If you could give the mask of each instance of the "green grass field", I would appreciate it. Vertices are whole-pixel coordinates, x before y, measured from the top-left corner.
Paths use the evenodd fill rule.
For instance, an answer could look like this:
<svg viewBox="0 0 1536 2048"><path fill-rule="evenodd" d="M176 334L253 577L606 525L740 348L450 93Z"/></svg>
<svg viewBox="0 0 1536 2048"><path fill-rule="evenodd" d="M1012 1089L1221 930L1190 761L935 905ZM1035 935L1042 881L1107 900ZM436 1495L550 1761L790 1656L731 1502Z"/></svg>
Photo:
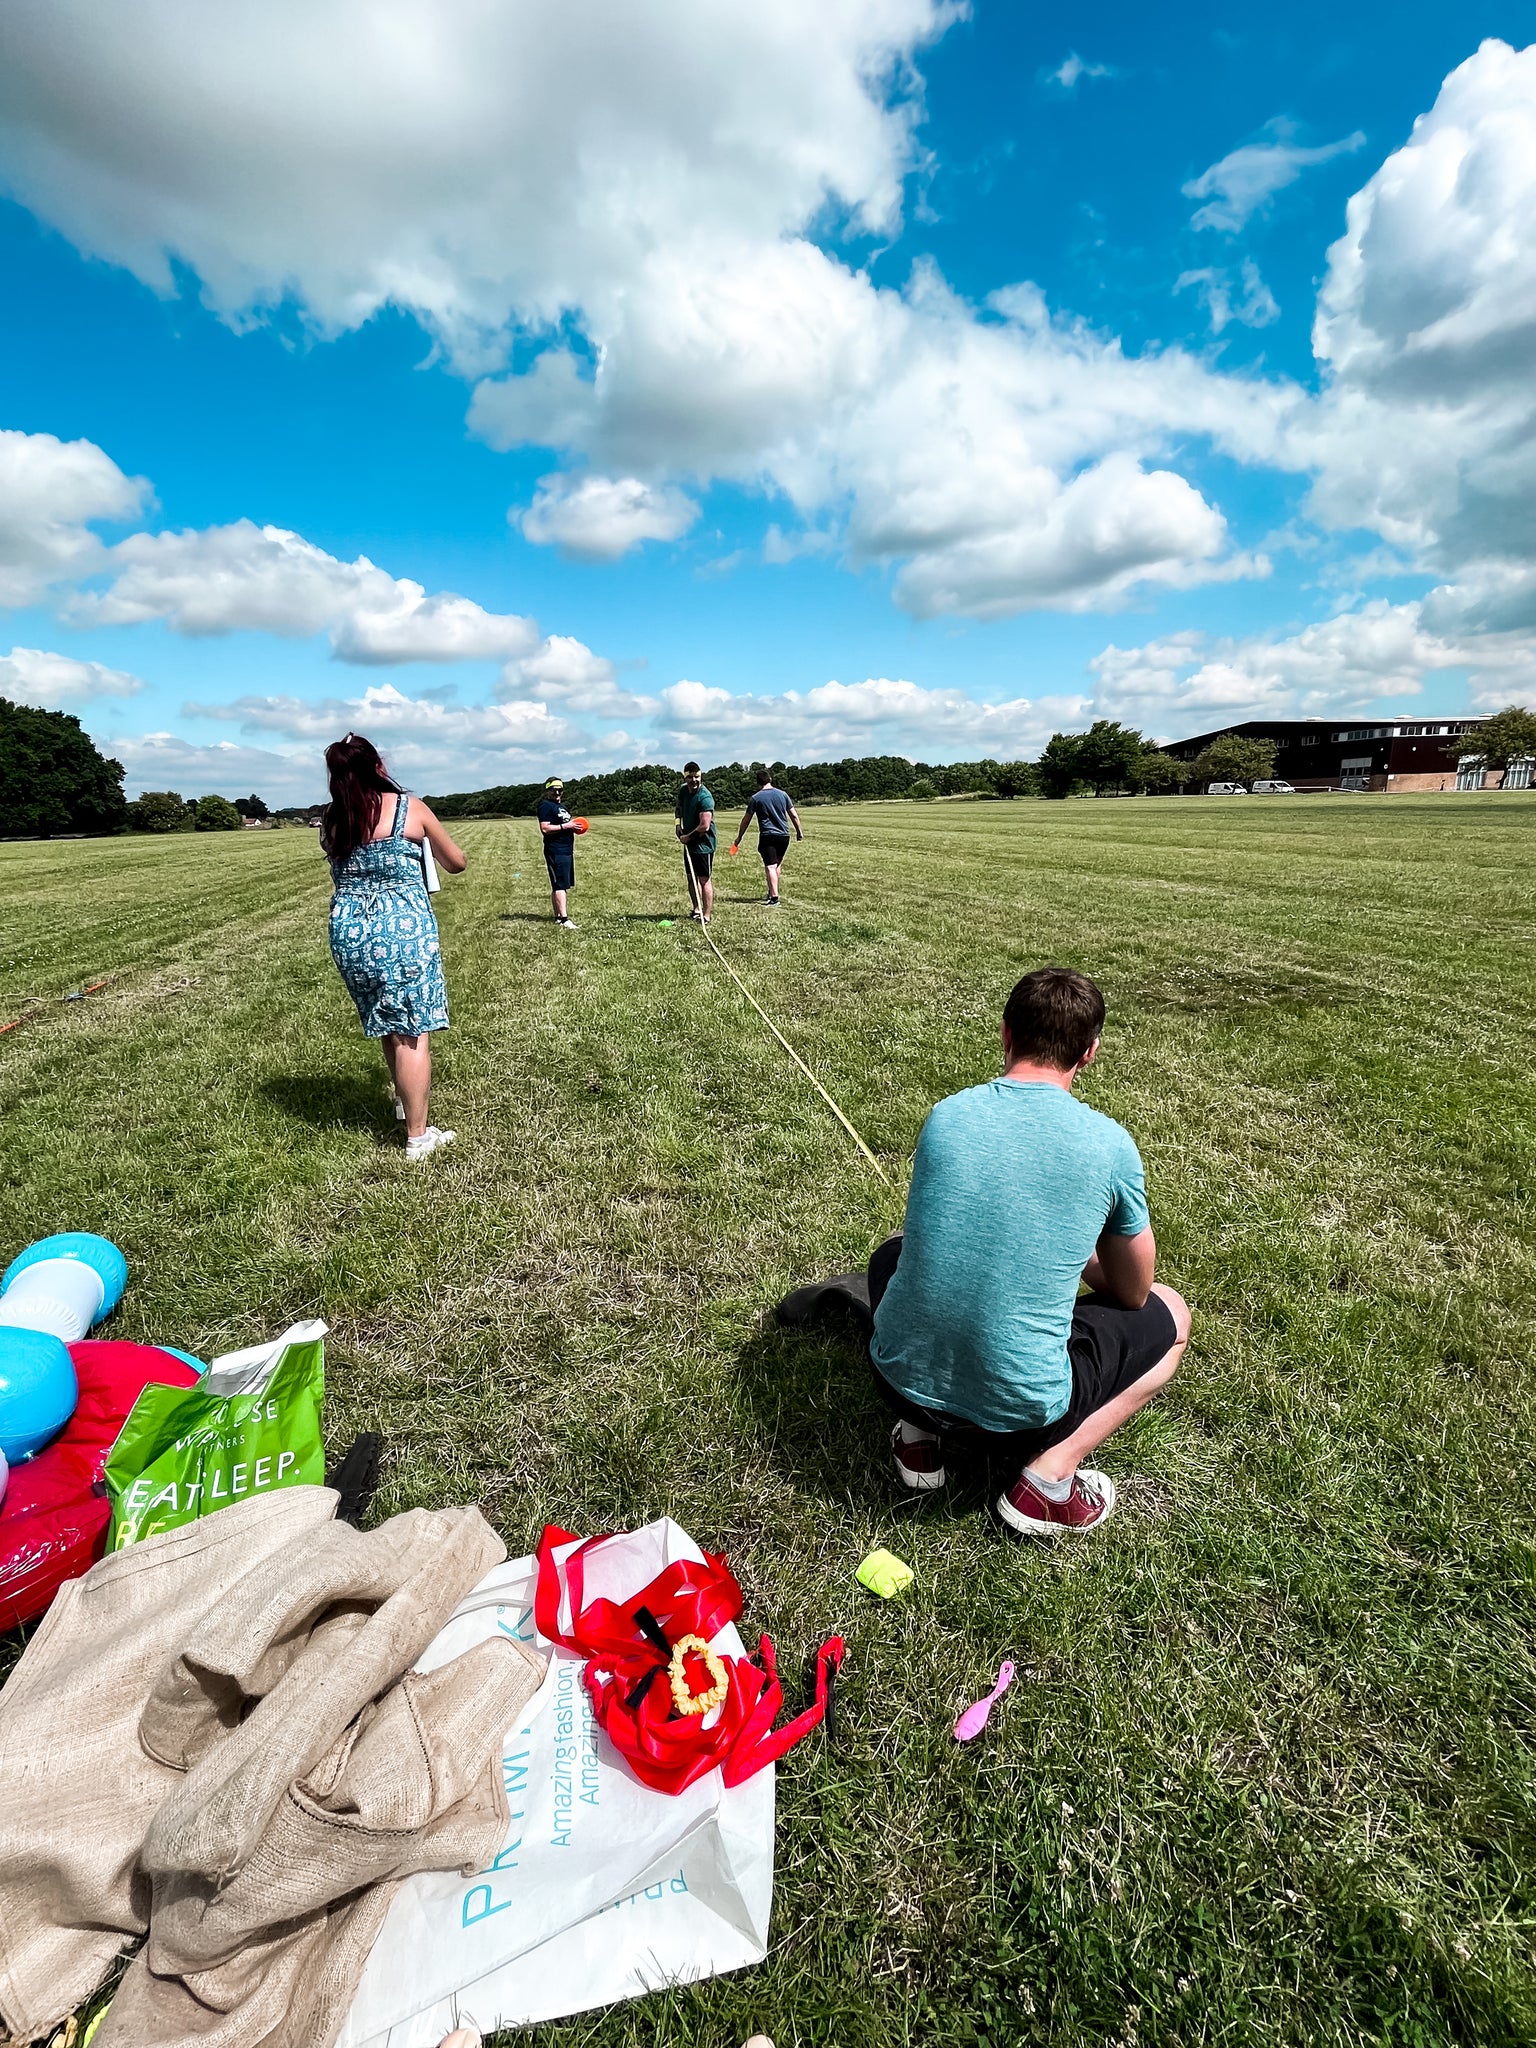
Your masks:
<svg viewBox="0 0 1536 2048"><path fill-rule="evenodd" d="M770 1310L791 1284L860 1263L900 1209L685 924L670 820L600 819L578 851L577 933L552 931L532 826L492 821L462 828L471 870L438 898L455 1028L440 1040L435 1114L461 1143L419 1171L402 1161L376 1050L364 1041L326 950L327 877L309 832L0 847L0 1023L35 1005L0 1045L3 1255L49 1229L99 1229L128 1249L134 1277L112 1330L212 1354L319 1313L330 1323L328 1436L381 1428L390 1447L379 1511L473 1500L519 1553L547 1520L598 1531L669 1513L731 1561L789 1676L834 1629L850 1644L835 1745L812 1737L781 1767L774 1949L760 1970L540 2031L544 2043L729 2048L759 2029L783 2048L948 2044L1529 2043L1536 2035L1536 1377L1536 800L1520 797L893 805L810 811L779 914L756 908L757 862L720 860L719 941L899 1183L932 1101L995 1071L1001 1002L1026 966L1061 960L1094 973L1110 1001L1104 1051L1084 1090L1142 1145L1165 1276L1196 1309L1180 1379L1103 1454L1123 1505L1104 1535L1048 1552L1003 1537L979 1476L914 1505L889 1476L884 1422L851 1339L779 1333ZM915 1566L912 1593L882 1605L854 1586L854 1566L877 1540ZM948 1730L1011 1654L1021 1675L981 1741L962 1749ZM110 985L77 1005L54 999L102 976Z"/></svg>

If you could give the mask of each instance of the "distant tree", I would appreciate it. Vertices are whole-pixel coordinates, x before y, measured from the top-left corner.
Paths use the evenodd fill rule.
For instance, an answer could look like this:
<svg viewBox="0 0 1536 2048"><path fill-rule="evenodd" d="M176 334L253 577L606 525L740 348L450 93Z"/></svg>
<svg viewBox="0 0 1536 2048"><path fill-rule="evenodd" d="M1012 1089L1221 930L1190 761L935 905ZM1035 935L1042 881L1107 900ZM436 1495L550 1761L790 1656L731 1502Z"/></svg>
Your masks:
<svg viewBox="0 0 1536 2048"><path fill-rule="evenodd" d="M1526 708L1512 705L1497 713L1480 726L1460 736L1452 743L1459 759L1481 759L1488 767L1506 767L1511 760L1536 760L1536 713Z"/></svg>
<svg viewBox="0 0 1536 2048"><path fill-rule="evenodd" d="M1188 769L1165 752L1153 746L1146 746L1132 765L1128 778L1128 786L1135 792L1145 794L1158 794L1176 788L1186 779Z"/></svg>
<svg viewBox="0 0 1536 2048"><path fill-rule="evenodd" d="M1119 722L1100 719L1094 722L1087 732L1079 736L1077 760L1079 777L1092 785L1097 796L1126 787L1132 770L1145 749L1145 742L1139 732L1122 726Z"/></svg>
<svg viewBox="0 0 1536 2048"><path fill-rule="evenodd" d="M115 834L126 828L127 810L122 788L123 766L101 755L73 715L20 705L0 697L0 836L49 836L55 833Z"/></svg>
<svg viewBox="0 0 1536 2048"><path fill-rule="evenodd" d="M1084 780L1081 767L1081 735L1056 733L1051 736L1036 765L1036 771L1042 795L1052 799L1067 798Z"/></svg>
<svg viewBox="0 0 1536 2048"><path fill-rule="evenodd" d="M128 807L128 823L135 832L162 833L191 829L194 821L193 806L185 802L179 794L169 791L144 793Z"/></svg>
<svg viewBox="0 0 1536 2048"><path fill-rule="evenodd" d="M1255 780L1272 778L1277 743L1272 740L1248 738L1234 733L1218 735L1195 759L1190 770L1192 778L1200 782L1227 781L1249 784Z"/></svg>
<svg viewBox="0 0 1536 2048"><path fill-rule="evenodd" d="M908 799L920 801L932 801L938 793L935 783L930 777L920 776L911 782L905 793Z"/></svg>
<svg viewBox="0 0 1536 2048"><path fill-rule="evenodd" d="M722 815L733 810L739 811L755 787L755 777L751 770L739 763L711 767L705 774L705 783L715 797L717 808Z"/></svg>
<svg viewBox="0 0 1536 2048"><path fill-rule="evenodd" d="M234 808L241 817L260 821L265 820L271 815L268 807L260 796L254 793L249 796L235 800Z"/></svg>
<svg viewBox="0 0 1536 2048"><path fill-rule="evenodd" d="M241 817L235 806L221 795L209 794L199 799L195 805L194 826L198 832L233 830L241 830Z"/></svg>
<svg viewBox="0 0 1536 2048"><path fill-rule="evenodd" d="M1038 793L1040 784L1038 771L1034 763L1020 761L998 764L994 785L997 797L1007 800Z"/></svg>

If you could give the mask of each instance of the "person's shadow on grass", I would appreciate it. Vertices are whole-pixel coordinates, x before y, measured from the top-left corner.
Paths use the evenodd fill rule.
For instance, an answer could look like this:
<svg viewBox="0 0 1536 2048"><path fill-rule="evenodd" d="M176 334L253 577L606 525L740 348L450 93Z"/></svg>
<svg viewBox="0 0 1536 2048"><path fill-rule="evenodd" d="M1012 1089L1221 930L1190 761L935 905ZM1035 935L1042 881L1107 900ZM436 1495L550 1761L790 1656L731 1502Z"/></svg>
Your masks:
<svg viewBox="0 0 1536 2048"><path fill-rule="evenodd" d="M796 1486L830 1503L886 1520L894 1513L973 1514L985 1504L990 1476L981 1462L965 1457L942 1492L924 1494L905 1491L896 1477L889 1443L893 1418L875 1390L868 1361L868 1326L856 1313L834 1311L807 1328L785 1328L769 1315L736 1356L736 1381L754 1426L754 1451Z"/></svg>
<svg viewBox="0 0 1536 2048"><path fill-rule="evenodd" d="M370 1080L351 1072L270 1075L259 1084L259 1092L284 1115L302 1120L317 1128L353 1127L384 1133L394 1130L393 1108L379 1078Z"/></svg>

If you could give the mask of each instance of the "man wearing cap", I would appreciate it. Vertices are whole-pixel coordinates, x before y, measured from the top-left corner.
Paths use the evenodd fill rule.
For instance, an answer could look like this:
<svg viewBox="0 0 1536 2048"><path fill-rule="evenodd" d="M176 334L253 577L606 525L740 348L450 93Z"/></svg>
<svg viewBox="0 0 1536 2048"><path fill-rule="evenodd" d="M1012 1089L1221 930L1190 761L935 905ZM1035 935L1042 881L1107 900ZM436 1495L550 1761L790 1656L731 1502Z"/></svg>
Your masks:
<svg viewBox="0 0 1536 2048"><path fill-rule="evenodd" d="M567 932L576 928L567 910L567 891L574 886L574 850L575 826L571 814L563 803L563 781L555 775L547 779L537 815L550 884L553 913L556 925Z"/></svg>
<svg viewBox="0 0 1536 2048"><path fill-rule="evenodd" d="M685 764L685 781L678 798L676 832L697 887L697 903L691 913L692 918L708 923L712 915L713 903L712 863L717 844L714 816L715 800L704 783L701 766L695 761Z"/></svg>

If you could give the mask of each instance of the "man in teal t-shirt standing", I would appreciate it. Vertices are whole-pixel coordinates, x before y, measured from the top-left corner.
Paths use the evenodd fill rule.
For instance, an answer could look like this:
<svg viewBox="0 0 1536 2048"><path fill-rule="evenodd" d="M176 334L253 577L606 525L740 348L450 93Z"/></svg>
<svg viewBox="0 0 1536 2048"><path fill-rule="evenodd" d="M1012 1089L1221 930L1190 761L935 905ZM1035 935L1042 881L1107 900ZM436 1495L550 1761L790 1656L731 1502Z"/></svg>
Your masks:
<svg viewBox="0 0 1536 2048"><path fill-rule="evenodd" d="M1085 1531L1102 1525L1116 1504L1113 1483L1080 1463L1169 1381L1188 1339L1189 1311L1178 1293L1154 1282L1155 1248L1138 1149L1123 1127L1073 1097L1072 1084L1097 1054L1105 1011L1102 994L1088 977L1067 968L1043 968L1023 977L1011 993L1003 1016L1004 1075L938 1102L919 1137L903 1234L878 1247L868 1270L874 1321L871 1354L878 1389L897 1417L891 1440L898 1476L913 1491L944 1486L943 1440L990 1446L1020 1458L1020 1473L996 1504L1003 1521L1025 1534Z"/></svg>
<svg viewBox="0 0 1536 2048"><path fill-rule="evenodd" d="M713 902L712 864L717 844L714 816L714 798L703 782L702 770L696 761L685 764L685 781L678 798L676 831L693 876L696 901L690 916L707 924L712 916Z"/></svg>

